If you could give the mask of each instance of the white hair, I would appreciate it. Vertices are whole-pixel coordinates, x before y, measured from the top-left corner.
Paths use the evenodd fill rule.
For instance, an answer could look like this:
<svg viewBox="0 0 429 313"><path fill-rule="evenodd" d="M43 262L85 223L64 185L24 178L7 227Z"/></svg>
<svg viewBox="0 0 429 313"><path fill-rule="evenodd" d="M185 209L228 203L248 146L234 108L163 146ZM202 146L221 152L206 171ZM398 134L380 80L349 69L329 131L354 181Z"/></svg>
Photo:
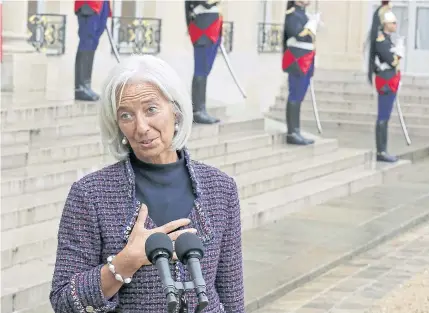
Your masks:
<svg viewBox="0 0 429 313"><path fill-rule="evenodd" d="M116 160L123 160L128 156L129 148L121 143L124 136L118 125L117 116L117 107L121 97L123 89L126 83L130 81L147 82L151 83L158 87L163 94L171 103L177 118L178 128L173 138L171 148L175 150L179 150L183 148L190 136L192 127L193 119L192 104L190 96L178 75L166 62L159 58L151 55L139 55L130 57L116 65L111 70L104 82L101 97L101 105L99 111L99 118L102 142Z"/></svg>

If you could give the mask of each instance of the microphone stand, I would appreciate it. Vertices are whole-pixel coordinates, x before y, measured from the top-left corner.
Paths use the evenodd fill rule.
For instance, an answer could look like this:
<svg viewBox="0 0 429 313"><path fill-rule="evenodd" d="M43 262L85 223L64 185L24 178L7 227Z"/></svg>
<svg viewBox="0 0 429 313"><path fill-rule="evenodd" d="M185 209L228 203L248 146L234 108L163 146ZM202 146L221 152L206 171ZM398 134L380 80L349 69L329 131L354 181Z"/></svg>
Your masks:
<svg viewBox="0 0 429 313"><path fill-rule="evenodd" d="M183 306L183 302L177 300L180 299L181 295L187 291L194 290L200 290L201 286L197 286L193 281L178 282L174 281L174 290L172 294L171 292L167 298L168 313L173 313L177 312L177 305ZM197 293L198 300L198 304L195 309L195 313L200 313L208 304L208 299L205 291L201 291ZM179 310L180 312L180 307Z"/></svg>

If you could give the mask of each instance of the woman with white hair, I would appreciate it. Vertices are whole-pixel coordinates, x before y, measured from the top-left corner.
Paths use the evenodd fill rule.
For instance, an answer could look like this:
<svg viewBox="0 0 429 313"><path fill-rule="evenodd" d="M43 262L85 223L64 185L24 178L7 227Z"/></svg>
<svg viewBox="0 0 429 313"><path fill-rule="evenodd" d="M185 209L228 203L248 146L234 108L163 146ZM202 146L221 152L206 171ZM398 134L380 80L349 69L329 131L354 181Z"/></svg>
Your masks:
<svg viewBox="0 0 429 313"><path fill-rule="evenodd" d="M57 255L50 299L53 308L56 313L95 312L160 313L167 312L166 301L157 269L149 262L145 252L145 240L155 232L166 233L173 241L184 232L196 233L204 245L205 255L201 262L202 271L207 287L208 306L203 312L210 313L244 313L244 294L242 261L240 209L237 187L233 179L215 168L192 160L185 146L191 132L193 111L190 98L178 76L168 64L156 57L145 55L132 57L114 67L108 76L103 90L100 114L101 129L103 141L118 162L86 176L73 184L66 201L59 228ZM190 281L190 274L182 263L175 261L170 265L174 281ZM198 303L195 293L187 293L184 300L192 312Z"/></svg>

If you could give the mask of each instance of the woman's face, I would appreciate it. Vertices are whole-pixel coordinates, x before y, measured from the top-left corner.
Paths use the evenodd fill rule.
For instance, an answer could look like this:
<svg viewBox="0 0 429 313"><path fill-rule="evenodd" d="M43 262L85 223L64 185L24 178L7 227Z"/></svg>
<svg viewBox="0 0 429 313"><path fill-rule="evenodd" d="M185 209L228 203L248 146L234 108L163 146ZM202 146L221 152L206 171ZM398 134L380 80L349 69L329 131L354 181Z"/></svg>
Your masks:
<svg viewBox="0 0 429 313"><path fill-rule="evenodd" d="M119 127L127 139L135 155L142 161L161 164L174 162L177 157L176 152L170 149L174 133L175 116L171 102L165 98L159 89L154 85L150 83L130 83L125 85L117 110L117 118Z"/></svg>

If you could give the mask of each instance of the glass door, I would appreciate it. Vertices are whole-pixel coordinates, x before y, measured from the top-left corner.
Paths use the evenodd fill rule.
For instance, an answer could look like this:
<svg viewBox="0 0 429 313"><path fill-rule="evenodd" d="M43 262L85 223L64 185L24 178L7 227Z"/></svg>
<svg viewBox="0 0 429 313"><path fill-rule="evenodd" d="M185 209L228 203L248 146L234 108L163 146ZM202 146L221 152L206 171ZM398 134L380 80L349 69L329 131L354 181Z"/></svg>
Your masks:
<svg viewBox="0 0 429 313"><path fill-rule="evenodd" d="M409 10L409 20L410 20L407 38L408 46L407 44L406 67L407 73L421 75L429 75L429 1L410 1Z"/></svg>

